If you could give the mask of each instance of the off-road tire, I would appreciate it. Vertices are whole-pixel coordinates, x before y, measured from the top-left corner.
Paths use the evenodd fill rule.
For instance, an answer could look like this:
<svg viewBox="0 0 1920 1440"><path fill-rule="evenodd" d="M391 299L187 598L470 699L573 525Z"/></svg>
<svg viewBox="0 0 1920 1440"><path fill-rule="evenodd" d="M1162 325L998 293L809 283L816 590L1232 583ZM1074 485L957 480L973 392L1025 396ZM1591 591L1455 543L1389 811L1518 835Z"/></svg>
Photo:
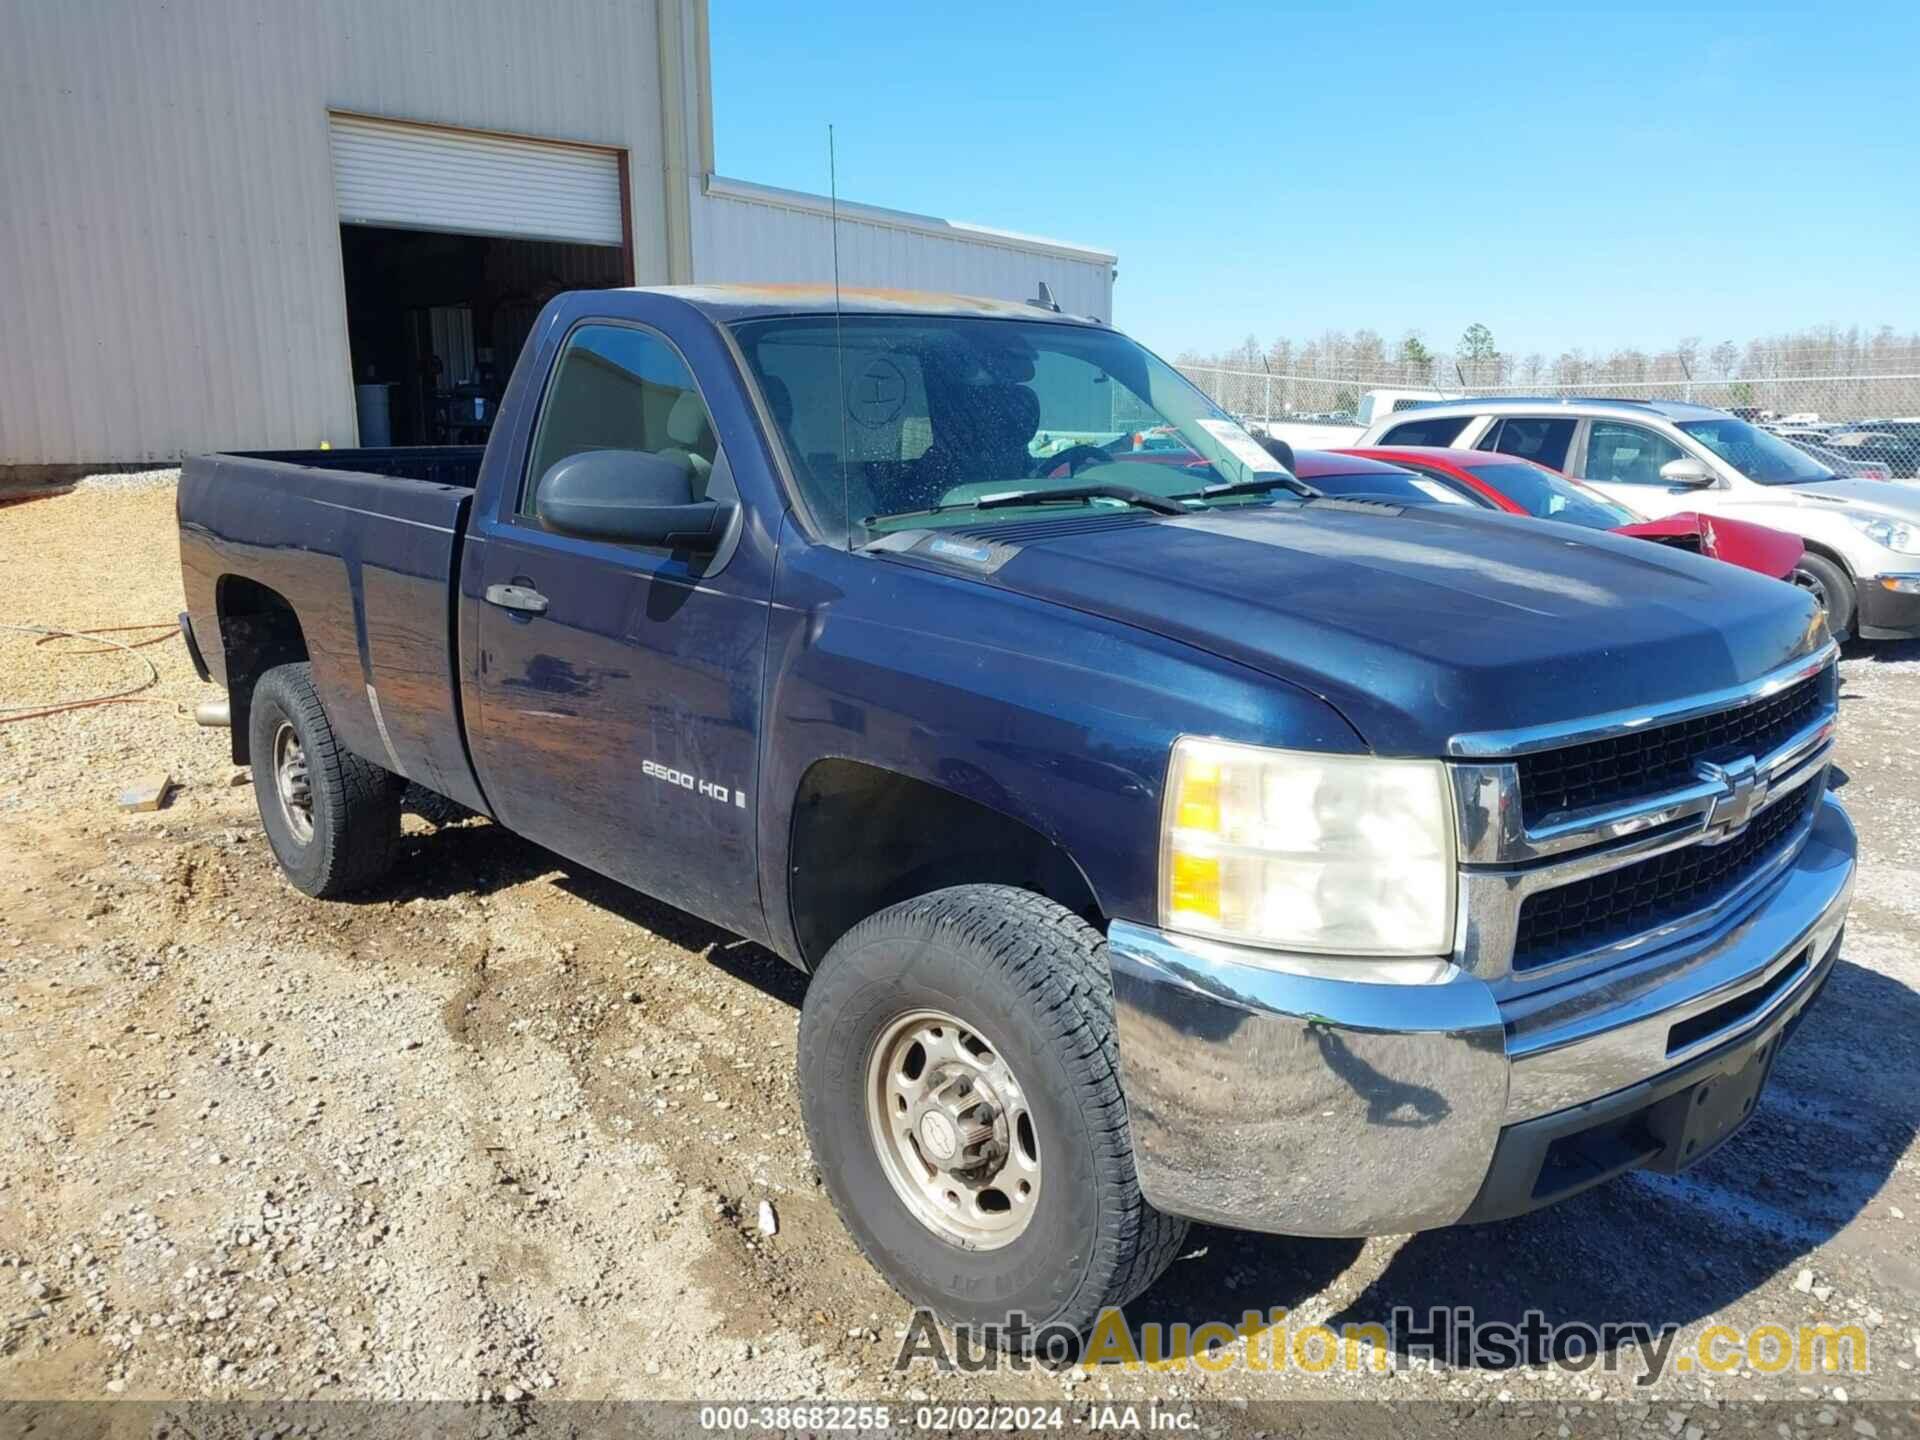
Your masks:
<svg viewBox="0 0 1920 1440"><path fill-rule="evenodd" d="M251 699L249 729L254 788L264 830L280 867L294 887L315 898L336 898L366 887L390 870L399 833L399 780L390 772L350 752L338 743L312 682L310 666L305 662L272 668L259 678ZM312 836L303 841L290 825L279 795L275 761L275 739L283 722L292 726L306 757L311 798Z"/></svg>
<svg viewBox="0 0 1920 1440"><path fill-rule="evenodd" d="M1125 1304L1146 1289L1176 1257L1189 1224L1154 1210L1138 1189L1126 1106L1118 1079L1111 979L1102 935L1075 914L1042 896L1010 886L976 885L938 890L865 919L833 946L810 983L800 1021L798 1070L806 1128L823 1180L843 1222L866 1257L899 1292L950 1324L1005 1325L1016 1311L1033 1334L1051 1325L1085 1336L1104 1307ZM1000 1249L966 1249L916 1219L888 1179L867 1120L868 1065L878 1038L900 1017L924 1008L942 1010L976 1029L1018 1074L1038 1130L1045 1175L1028 1228Z"/></svg>
<svg viewBox="0 0 1920 1440"><path fill-rule="evenodd" d="M1816 598L1824 596L1829 632L1837 642L1846 640L1852 633L1856 610L1856 594L1854 584L1843 568L1824 556L1807 550L1796 563L1794 574L1789 577L1796 585L1816 593Z"/></svg>

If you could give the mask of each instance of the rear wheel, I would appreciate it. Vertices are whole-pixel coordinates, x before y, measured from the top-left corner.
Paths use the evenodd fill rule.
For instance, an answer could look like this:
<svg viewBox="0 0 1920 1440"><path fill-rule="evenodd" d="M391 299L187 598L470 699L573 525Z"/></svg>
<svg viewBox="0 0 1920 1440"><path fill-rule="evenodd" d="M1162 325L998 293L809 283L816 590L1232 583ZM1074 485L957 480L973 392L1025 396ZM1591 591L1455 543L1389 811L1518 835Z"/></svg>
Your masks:
<svg viewBox="0 0 1920 1440"><path fill-rule="evenodd" d="M1823 556L1807 550L1803 553L1790 578L1795 585L1809 592L1825 612L1829 631L1835 640L1845 640L1851 633L1855 609L1855 593L1852 580L1840 566Z"/></svg>
<svg viewBox="0 0 1920 1440"><path fill-rule="evenodd" d="M1104 938L1079 917L1039 895L1002 885L943 889L864 920L832 948L809 987L800 1023L799 1074L807 1132L826 1187L858 1246L897 1290L950 1323L1005 1326L1017 1315L1029 1330L1001 1340L1029 1346L1049 1326L1083 1335L1106 1306L1123 1304L1146 1288L1172 1262L1187 1222L1160 1214L1140 1195L1118 1074Z"/></svg>
<svg viewBox="0 0 1920 1440"><path fill-rule="evenodd" d="M274 667L259 679L251 699L249 733L256 797L270 846L286 877L302 892L320 898L336 898L372 883L388 870L399 833L399 779L339 745L312 683L309 664Z"/></svg>

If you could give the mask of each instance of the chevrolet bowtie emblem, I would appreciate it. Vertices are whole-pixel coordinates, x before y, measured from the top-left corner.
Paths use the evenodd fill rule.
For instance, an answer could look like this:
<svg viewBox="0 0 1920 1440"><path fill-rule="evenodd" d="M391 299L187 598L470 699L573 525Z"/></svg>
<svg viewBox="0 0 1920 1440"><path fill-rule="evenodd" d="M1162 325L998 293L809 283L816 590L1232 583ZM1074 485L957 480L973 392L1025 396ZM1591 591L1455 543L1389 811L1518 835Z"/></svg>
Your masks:
<svg viewBox="0 0 1920 1440"><path fill-rule="evenodd" d="M1722 762L1696 761L1695 772L1700 781L1718 785L1720 790L1707 817L1705 838L1708 843L1718 843L1739 833L1746 826L1765 799L1768 789L1766 778L1758 773L1755 757L1749 755Z"/></svg>

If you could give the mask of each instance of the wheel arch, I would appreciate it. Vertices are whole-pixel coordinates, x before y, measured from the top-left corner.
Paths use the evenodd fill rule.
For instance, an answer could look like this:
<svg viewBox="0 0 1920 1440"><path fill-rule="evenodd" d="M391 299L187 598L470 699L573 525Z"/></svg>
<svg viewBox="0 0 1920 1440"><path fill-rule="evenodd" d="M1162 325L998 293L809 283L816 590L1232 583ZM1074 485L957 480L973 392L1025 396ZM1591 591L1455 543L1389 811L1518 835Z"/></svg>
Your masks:
<svg viewBox="0 0 1920 1440"><path fill-rule="evenodd" d="M293 605L278 591L246 576L230 573L221 576L215 586L215 607L223 653L230 708L230 731L233 761L238 764L250 763L249 723L253 693L261 676L276 666L311 660L306 637Z"/></svg>
<svg viewBox="0 0 1920 1440"><path fill-rule="evenodd" d="M1809 553L1816 555L1838 566L1850 581L1857 584L1858 574L1841 551L1821 541L1801 536L1804 549Z"/></svg>
<svg viewBox="0 0 1920 1440"><path fill-rule="evenodd" d="M1066 848L1027 821L921 777L860 760L822 756L801 777L790 816L786 903L801 966L811 971L836 941L864 918L901 901L939 889L968 884L1006 884L1047 896L1103 931L1108 918L1083 867Z"/></svg>

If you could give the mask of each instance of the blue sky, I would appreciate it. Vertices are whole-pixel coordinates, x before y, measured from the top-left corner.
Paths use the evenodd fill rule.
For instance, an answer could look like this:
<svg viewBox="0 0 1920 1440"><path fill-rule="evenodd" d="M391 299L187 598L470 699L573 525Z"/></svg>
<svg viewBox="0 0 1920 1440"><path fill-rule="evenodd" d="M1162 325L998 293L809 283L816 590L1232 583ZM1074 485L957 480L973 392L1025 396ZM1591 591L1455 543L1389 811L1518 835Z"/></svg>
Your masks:
<svg viewBox="0 0 1920 1440"><path fill-rule="evenodd" d="M1471 321L1487 323L1503 351L1661 347L1686 334L1714 342L1826 323L1920 327L1920 4L1905 0L1826 5L1537 7L1370 4L1325 7L1011 4L988 0L948 6L854 0L825 5L713 0L711 26L717 165L723 175L824 193L827 122L835 124L842 197L1103 246L1120 253L1114 320L1162 353L1368 326L1394 339L1410 328L1446 352Z"/></svg>

